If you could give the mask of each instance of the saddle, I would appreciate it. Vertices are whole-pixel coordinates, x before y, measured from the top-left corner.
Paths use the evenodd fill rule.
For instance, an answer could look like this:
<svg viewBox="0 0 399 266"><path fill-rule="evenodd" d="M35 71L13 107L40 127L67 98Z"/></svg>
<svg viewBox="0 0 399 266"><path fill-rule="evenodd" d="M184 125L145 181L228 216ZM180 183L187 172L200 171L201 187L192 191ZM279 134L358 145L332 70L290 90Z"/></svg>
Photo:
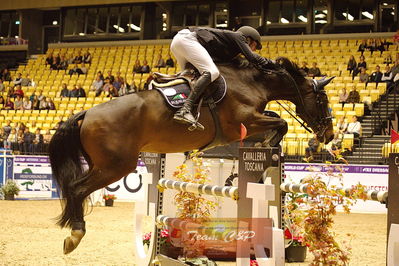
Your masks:
<svg viewBox="0 0 399 266"><path fill-rule="evenodd" d="M153 79L150 83L148 87L149 90L155 89L159 91L164 97L168 105L174 108L178 108L182 107L185 101L190 93L191 88L198 78L199 76L198 72L192 69L187 69L182 72L172 75L168 75L160 73L154 72L152 75ZM203 96L203 103L207 105L210 101L216 104L222 100L226 94L227 86L225 80L222 76L218 76L220 77L210 84Z"/></svg>

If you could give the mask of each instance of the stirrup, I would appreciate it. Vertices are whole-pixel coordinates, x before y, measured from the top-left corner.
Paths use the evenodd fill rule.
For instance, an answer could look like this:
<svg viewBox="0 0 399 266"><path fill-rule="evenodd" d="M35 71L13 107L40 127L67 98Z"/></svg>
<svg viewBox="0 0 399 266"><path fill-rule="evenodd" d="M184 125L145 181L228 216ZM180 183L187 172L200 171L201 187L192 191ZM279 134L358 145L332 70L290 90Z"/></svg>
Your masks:
<svg viewBox="0 0 399 266"><path fill-rule="evenodd" d="M191 124L191 126L187 129L190 131L198 130L203 131L205 128L202 124L196 121L195 123Z"/></svg>

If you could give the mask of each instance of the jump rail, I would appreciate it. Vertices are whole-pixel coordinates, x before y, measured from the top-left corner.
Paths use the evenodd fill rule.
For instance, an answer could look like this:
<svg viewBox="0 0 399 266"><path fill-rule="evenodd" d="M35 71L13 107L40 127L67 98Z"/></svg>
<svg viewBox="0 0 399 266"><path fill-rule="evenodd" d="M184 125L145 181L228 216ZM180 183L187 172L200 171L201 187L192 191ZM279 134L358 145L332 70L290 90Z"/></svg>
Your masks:
<svg viewBox="0 0 399 266"><path fill-rule="evenodd" d="M300 193L307 193L308 186L309 185L305 184L281 183L283 184L280 185L280 189L285 192ZM367 193L367 200L378 201L381 203L387 203L388 197L388 192L384 191L368 190ZM337 191L341 191L341 192L345 193L346 196L349 196L349 191L350 193L351 188L338 188Z"/></svg>

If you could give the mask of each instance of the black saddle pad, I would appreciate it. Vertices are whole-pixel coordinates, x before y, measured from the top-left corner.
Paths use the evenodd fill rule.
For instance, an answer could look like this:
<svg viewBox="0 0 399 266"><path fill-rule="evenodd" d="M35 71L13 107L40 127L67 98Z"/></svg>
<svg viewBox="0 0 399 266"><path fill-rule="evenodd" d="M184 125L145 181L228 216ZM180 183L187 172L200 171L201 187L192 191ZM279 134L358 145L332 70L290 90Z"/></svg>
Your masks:
<svg viewBox="0 0 399 266"><path fill-rule="evenodd" d="M174 108L178 108L182 107L185 101L189 95L191 88L187 80L181 79L177 79L166 83L158 83L152 80L149 85L149 89L155 89L159 91L164 97L166 101L170 106ZM204 101L205 103L211 96L216 104L221 101L224 97L226 93L227 87L225 80L223 76L218 76L220 77L211 83L205 92Z"/></svg>

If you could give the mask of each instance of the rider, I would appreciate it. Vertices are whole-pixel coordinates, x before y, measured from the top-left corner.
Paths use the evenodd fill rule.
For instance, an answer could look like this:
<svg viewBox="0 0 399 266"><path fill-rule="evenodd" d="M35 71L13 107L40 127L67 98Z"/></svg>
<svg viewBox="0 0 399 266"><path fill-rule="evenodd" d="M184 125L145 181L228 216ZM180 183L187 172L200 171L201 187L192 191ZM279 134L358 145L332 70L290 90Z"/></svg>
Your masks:
<svg viewBox="0 0 399 266"><path fill-rule="evenodd" d="M191 63L199 72L201 75L194 86L182 108L177 111L174 116L174 120L180 123L189 124L195 124L196 120L191 112L193 106L198 100L208 85L219 77L219 70L213 61L223 63L229 62L239 54L243 54L247 60L261 71L274 63L252 52L261 49L260 36L259 32L255 29L249 26L242 26L235 32L227 30L199 27L194 27L187 29L180 30L173 39L170 48L181 68L184 69L187 63Z"/></svg>

